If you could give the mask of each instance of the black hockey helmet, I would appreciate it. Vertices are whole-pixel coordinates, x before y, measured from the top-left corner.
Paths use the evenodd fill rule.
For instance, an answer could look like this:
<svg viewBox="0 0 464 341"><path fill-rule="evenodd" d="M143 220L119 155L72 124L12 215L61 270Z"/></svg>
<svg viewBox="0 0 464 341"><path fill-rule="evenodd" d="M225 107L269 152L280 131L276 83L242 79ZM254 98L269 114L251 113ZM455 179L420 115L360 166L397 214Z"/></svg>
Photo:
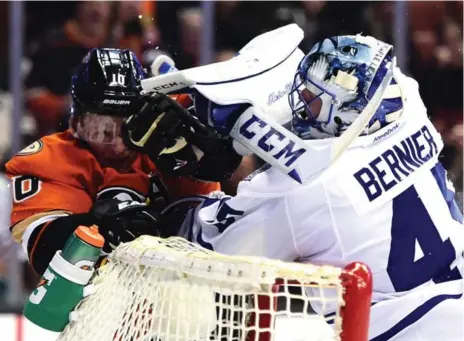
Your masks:
<svg viewBox="0 0 464 341"><path fill-rule="evenodd" d="M72 113L74 115L86 112L116 116L126 116L130 115L128 110L132 103L140 97L140 80L144 79L147 75L133 52L129 50L125 50L108 48L94 48L88 52L72 78L71 90L71 94L73 102Z"/></svg>

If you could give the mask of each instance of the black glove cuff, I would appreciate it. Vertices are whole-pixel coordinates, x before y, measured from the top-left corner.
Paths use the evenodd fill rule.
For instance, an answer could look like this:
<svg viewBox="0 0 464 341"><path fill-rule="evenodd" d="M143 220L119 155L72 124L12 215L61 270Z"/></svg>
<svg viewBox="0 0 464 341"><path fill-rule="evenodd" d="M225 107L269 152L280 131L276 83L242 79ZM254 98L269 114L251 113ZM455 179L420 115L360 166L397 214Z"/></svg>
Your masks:
<svg viewBox="0 0 464 341"><path fill-rule="evenodd" d="M219 182L228 180L239 166L243 158L242 156L236 153L232 146L231 140L222 143L222 148L219 152L212 154L205 154L203 158L200 160L194 177L200 180L206 181Z"/></svg>
<svg viewBox="0 0 464 341"><path fill-rule="evenodd" d="M58 218L50 222L42 224L36 227L29 238L27 247L30 264L37 274L42 275L57 251L62 250L67 240L80 225L89 226L96 223L94 218L88 213L76 214Z"/></svg>

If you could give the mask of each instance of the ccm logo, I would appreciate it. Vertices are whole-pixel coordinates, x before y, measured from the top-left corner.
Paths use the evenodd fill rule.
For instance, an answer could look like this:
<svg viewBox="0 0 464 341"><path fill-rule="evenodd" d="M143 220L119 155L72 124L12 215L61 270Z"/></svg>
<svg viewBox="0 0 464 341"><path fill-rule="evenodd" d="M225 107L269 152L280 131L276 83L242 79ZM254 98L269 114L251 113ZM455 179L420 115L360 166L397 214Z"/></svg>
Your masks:
<svg viewBox="0 0 464 341"><path fill-rule="evenodd" d="M266 153L272 153L272 157L277 160L282 159L286 167L289 167L307 151L303 148L295 148L297 144L288 137L271 127L265 122L254 115L245 122L239 129L240 134L248 140L255 140L258 147Z"/></svg>
<svg viewBox="0 0 464 341"><path fill-rule="evenodd" d="M107 104L124 105L128 105L132 102L131 101L125 100L117 100L109 99L105 99L103 102L103 104Z"/></svg>
<svg viewBox="0 0 464 341"><path fill-rule="evenodd" d="M157 86L152 89L156 91L160 90L164 90L176 87L184 87L188 86L184 83L182 82L173 82L171 83L165 84L158 86Z"/></svg>

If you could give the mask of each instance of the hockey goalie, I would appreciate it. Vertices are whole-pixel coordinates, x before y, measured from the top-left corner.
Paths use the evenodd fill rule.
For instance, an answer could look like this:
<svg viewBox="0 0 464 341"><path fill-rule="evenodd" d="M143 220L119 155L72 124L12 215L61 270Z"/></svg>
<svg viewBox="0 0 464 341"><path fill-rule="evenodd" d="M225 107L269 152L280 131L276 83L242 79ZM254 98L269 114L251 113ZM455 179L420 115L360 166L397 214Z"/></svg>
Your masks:
<svg viewBox="0 0 464 341"><path fill-rule="evenodd" d="M217 195L195 199L199 206L187 208L184 201L169 208L178 216L184 212L179 234L208 249L230 255L250 255L290 261L333 262L362 261L371 268L374 280L369 336L370 341L452 340L456 341L464 339L463 278L464 234L462 215L454 199L454 191L438 158L443 146L442 138L428 118L415 80L405 75L396 67L392 46L369 36L355 35L330 37L318 42L297 64L288 98L292 116L290 131L270 129L260 105L253 105L254 90L258 87L269 88L268 83L258 81L266 72L250 75L254 88L247 88L246 78L227 79L227 92L220 92L221 82L207 89L204 80L196 85L194 130L201 122L222 136L221 143L229 143L227 151L231 155L244 152L244 145L254 152L258 150L269 163L242 182L235 197ZM164 119L147 113L130 117L128 124L128 144L146 153L165 171L169 170L170 158L194 164L207 154L210 159L213 148L189 137L189 133L172 134L171 141L182 138L188 142L178 151L153 153L164 135L152 123ZM305 157L312 150L327 150L350 133L366 107L374 108L370 119L334 163L320 163L322 159ZM307 169L320 169L322 174L316 181L305 182L293 172L287 174L274 165L281 160L288 163L304 161L298 170L300 175ZM308 147L285 149L291 140L295 146L302 141ZM235 80L238 96L234 96L232 84ZM266 53L272 53L272 47L267 46ZM233 70L242 76L247 72ZM175 174L177 169L173 166L170 173ZM184 112L180 117L193 114Z"/></svg>

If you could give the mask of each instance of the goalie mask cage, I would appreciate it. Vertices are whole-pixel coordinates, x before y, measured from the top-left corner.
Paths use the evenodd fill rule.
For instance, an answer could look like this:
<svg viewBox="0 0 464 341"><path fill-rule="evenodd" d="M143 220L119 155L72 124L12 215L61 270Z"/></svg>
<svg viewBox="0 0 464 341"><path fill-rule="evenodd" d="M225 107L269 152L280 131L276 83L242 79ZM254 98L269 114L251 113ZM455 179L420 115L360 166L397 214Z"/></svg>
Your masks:
<svg viewBox="0 0 464 341"><path fill-rule="evenodd" d="M367 341L372 288L372 279L368 268L361 263L352 263L344 268L326 265L321 266L301 263L290 263L257 257L226 256L202 248L178 237L163 239L155 237L143 236L132 242L120 245L111 255L108 262L100 268L93 281L93 293L82 300L71 315L71 321L58 338L59 341L201 341L205 340L224 341L286 341L276 337L276 321L282 317L312 320L316 319L313 309L317 311L320 319L331 324L330 337L323 340ZM300 336L299 340L322 340L310 334Z"/></svg>

